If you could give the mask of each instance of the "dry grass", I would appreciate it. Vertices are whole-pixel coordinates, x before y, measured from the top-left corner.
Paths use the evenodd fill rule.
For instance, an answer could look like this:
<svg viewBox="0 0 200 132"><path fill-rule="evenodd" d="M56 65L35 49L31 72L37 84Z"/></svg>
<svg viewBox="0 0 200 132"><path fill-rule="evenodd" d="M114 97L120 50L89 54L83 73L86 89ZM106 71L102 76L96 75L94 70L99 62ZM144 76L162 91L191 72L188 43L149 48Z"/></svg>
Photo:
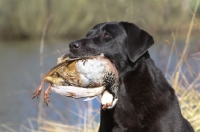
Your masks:
<svg viewBox="0 0 200 132"><path fill-rule="evenodd" d="M200 74L199 74L195 80L186 87L181 84L179 80L180 78L182 79L186 79L186 78L185 75L179 72L176 72L175 77L170 79L170 82L173 82L173 85L172 85L175 89L176 93L178 97L179 102L183 116L191 123L194 128L195 132L200 132L200 125L199 127L200 121L200 94L199 90L196 90L199 88ZM188 80L184 80L186 81Z"/></svg>
<svg viewBox="0 0 200 132"><path fill-rule="evenodd" d="M30 126L30 128L23 125L21 126L20 131L33 132L67 132L65 131L70 132L97 132L98 130L98 125L99 125L98 123L94 121L95 122L90 121L92 122L92 126L89 126L89 124L83 124L69 125L54 121L43 119L42 118L42 122L40 127L39 130L35 130L32 126L32 129ZM33 118L31 119L29 119L29 124L32 125L31 123L36 122L37 122L37 119Z"/></svg>
<svg viewBox="0 0 200 132"><path fill-rule="evenodd" d="M49 117L44 116L40 117L40 123L38 124L38 118L31 118L27 119L28 124L21 124L20 128L20 132L67 132L97 132L99 127L99 122L95 120L98 118L99 114L99 109L94 109L91 103L92 102L88 102L88 106L86 109L82 109L80 108L80 104L75 103L76 106L77 104L78 111L76 112L72 110L68 110L68 111L71 115L75 115L72 117L77 117L79 118L75 125L70 125L66 123L68 119L65 118L61 111L58 110L53 104L49 104L49 108L47 109L50 109L55 112L55 115L58 115L60 119L60 121L56 120L57 121L53 120L47 119ZM2 126L7 130L11 130L13 129L7 126ZM35 125L36 124L37 124L39 125L37 129ZM14 130L11 132L15 132Z"/></svg>

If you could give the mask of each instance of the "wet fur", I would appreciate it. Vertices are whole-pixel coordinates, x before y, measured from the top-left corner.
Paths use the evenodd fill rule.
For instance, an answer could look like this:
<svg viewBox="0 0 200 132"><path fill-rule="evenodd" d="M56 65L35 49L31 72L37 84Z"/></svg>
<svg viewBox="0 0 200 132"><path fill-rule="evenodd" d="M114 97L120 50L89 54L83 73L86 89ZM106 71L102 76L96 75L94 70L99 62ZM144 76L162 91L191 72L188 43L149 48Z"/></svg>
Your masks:
<svg viewBox="0 0 200 132"><path fill-rule="evenodd" d="M174 89L169 84L160 70L155 65L149 54L148 48L154 44L153 37L143 30L142 30L132 23L122 22L112 22L108 23L102 23L97 25L91 30L90 30L85 38L70 43L70 56L73 57L93 55L102 53L114 63L118 70L120 78L120 85L118 93L118 104L112 109L101 110L99 132L194 132L194 130L186 119L182 116Z"/></svg>

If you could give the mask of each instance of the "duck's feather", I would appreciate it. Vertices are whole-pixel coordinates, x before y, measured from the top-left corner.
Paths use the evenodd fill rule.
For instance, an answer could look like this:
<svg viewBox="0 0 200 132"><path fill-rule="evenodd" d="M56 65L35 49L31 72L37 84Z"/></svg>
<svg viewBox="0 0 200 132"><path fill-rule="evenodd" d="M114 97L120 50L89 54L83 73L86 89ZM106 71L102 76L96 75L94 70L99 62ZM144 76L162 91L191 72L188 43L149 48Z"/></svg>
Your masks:
<svg viewBox="0 0 200 132"><path fill-rule="evenodd" d="M102 87L89 88L85 88L73 86L55 86L51 87L51 89L52 91L61 95L62 95L74 98L78 98L89 97L89 98L91 97L95 97L101 94L105 89L106 88L102 86Z"/></svg>
<svg viewBox="0 0 200 132"><path fill-rule="evenodd" d="M60 69L60 67L65 66L66 67L71 63L75 61L81 60L92 59L96 57L97 56L89 56L81 57L73 58L69 58L69 55L67 54L63 56L62 57L61 59L63 60L55 66L48 72L45 74L43 78L45 78L47 76L51 76L52 75ZM102 54L101 56L103 56Z"/></svg>

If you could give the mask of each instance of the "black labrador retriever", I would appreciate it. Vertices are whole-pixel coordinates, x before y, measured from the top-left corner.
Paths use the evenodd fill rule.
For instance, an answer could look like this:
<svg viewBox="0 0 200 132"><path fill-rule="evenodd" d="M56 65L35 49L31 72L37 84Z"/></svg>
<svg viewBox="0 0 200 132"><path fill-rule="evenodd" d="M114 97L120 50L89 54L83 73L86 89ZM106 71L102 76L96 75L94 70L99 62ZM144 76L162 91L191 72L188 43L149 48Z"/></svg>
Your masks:
<svg viewBox="0 0 200 132"><path fill-rule="evenodd" d="M105 22L97 25L87 33L86 38L81 39L70 43L70 57L77 57L93 55L102 53L114 63L118 70L120 77L120 84L118 92L118 102L115 107L111 109L101 110L99 132L194 132L194 130L186 119L182 116L177 98L174 90L169 84L160 70L155 65L148 52L149 47L153 45L154 41L152 36L132 23L124 22Z"/></svg>

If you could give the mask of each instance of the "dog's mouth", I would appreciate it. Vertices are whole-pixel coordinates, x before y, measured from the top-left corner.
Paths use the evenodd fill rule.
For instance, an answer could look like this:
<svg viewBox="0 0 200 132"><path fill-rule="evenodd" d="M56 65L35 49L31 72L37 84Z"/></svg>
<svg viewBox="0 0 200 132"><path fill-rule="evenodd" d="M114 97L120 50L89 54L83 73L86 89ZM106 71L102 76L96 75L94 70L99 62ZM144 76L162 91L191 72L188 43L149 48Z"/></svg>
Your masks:
<svg viewBox="0 0 200 132"><path fill-rule="evenodd" d="M110 61L114 66L115 64L112 59L110 59L111 58L107 56L103 53L87 54L79 55L74 55L73 53L69 53L71 54L68 54L69 58L73 59L78 58L92 57L96 57L101 56L99 57L104 57L110 60Z"/></svg>
<svg viewBox="0 0 200 132"><path fill-rule="evenodd" d="M79 55L74 55L72 52L71 54L70 52L69 57L73 59L76 58L81 58L90 57L95 56L93 57L98 56L104 57L106 56L102 53L89 54Z"/></svg>

